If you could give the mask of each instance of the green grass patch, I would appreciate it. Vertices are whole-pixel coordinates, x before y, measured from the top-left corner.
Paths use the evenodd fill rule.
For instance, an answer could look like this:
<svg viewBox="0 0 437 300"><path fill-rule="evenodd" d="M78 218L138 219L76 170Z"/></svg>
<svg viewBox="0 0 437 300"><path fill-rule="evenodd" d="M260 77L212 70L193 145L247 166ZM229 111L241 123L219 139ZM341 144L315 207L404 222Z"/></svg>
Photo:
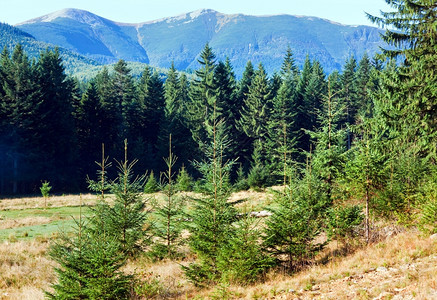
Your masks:
<svg viewBox="0 0 437 300"><path fill-rule="evenodd" d="M31 240L37 238L47 238L54 237L59 232L68 232L72 230L72 226L75 224L73 219L68 220L61 220L55 221L45 224L36 225L5 229L0 231L0 241L8 240L12 241L21 240Z"/></svg>
<svg viewBox="0 0 437 300"><path fill-rule="evenodd" d="M20 240L31 240L37 238L49 238L54 236L61 231L67 232L72 230L72 228L75 224L73 218L78 219L80 214L80 206L75 207L62 207L29 209L0 211L0 223L4 220L12 219L18 221L25 218L40 217L45 217L49 219L48 223L26 226L19 226L0 230L0 241L7 240L13 241ZM84 218L89 212L89 208L86 207L82 207L82 214Z"/></svg>
<svg viewBox="0 0 437 300"><path fill-rule="evenodd" d="M55 207L51 208L49 207L45 209L43 208L37 208L17 210L8 210L0 211L0 219L16 219L28 217L46 217L56 219L66 219L72 216L79 216L80 212L80 206L69 206L67 207ZM82 207L82 213L86 215L89 210L87 207Z"/></svg>

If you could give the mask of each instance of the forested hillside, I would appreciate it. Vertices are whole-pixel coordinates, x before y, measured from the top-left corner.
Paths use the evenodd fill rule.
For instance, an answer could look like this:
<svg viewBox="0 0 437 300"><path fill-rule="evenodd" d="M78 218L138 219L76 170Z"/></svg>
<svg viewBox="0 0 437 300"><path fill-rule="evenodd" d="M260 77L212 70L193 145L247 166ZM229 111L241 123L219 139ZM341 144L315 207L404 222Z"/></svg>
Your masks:
<svg viewBox="0 0 437 300"><path fill-rule="evenodd" d="M17 44L21 44L22 48L30 58L37 58L41 52L48 49L53 50L59 45L54 44L50 44L37 40L31 35L17 28L0 22L0 44L2 51L5 47L11 52ZM62 58L66 73L71 74L83 71L98 65L100 64L95 61L63 48L57 48Z"/></svg>

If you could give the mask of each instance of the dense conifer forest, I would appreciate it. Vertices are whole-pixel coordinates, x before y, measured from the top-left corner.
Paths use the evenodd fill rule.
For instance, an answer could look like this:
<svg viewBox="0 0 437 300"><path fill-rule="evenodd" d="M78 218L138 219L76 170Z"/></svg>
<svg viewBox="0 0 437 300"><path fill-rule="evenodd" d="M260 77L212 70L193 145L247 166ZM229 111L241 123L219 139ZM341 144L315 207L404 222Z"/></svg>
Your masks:
<svg viewBox="0 0 437 300"><path fill-rule="evenodd" d="M66 76L59 52L43 51L37 60L29 60L19 44L13 52L3 50L0 60L0 195L36 193L44 180L50 182L55 193L87 191L89 187L103 197L101 203L93 208L94 216L87 228L78 221L79 239L66 238L52 249L54 259L67 266L76 258L63 252L66 248L83 249L82 260L77 270L59 270L60 282L55 287L54 299L65 294L93 292L78 289L68 281L75 272L84 278L83 285L94 286L87 276L89 264L103 248L111 254L105 264L115 276L102 287L111 287L101 292L106 297L126 297L130 279L118 271L126 257L134 257L154 236L155 244L151 251L155 258L177 257L181 230L180 220L191 220L184 228L189 231L188 245L197 258L196 262L184 267L185 275L198 286L227 281L247 284L262 279L268 269L279 265L291 272L310 261L325 245L314 240L323 231L331 238L344 239L357 234L356 227L363 221L363 234L367 241L371 240L370 215L405 222L413 221L426 231L436 231L437 195L437 159L436 14L436 1L387 1L396 11L371 18L375 23L388 25L402 31L387 31L383 38L394 48L374 57L348 58L343 70L326 74L318 61L307 59L301 70L296 66L291 49L285 53L281 71L268 75L262 64L254 67L249 60L241 79L236 79L230 60L216 61L213 49L207 43L199 57L200 68L190 78L171 67L164 78L147 66L138 79L132 76L126 62L121 59L110 73L106 68L87 83ZM227 201L231 191L263 188L282 185L263 227L255 226L253 220L235 209L234 204ZM162 190L168 199L165 205L157 209L156 226L147 227L148 213L139 193ZM204 195L192 204L192 212L182 212L183 199L178 198L178 192L194 190ZM115 195L115 205L106 204L104 195L109 192ZM118 166L109 168L108 158ZM98 278L108 278L104 273ZM108 295L114 291L120 295Z"/></svg>
<svg viewBox="0 0 437 300"><path fill-rule="evenodd" d="M86 178L94 176L103 143L109 157L118 158L122 153L124 139L128 140L130 157L139 159L135 172L160 174L166 167L162 161L168 148L168 136L172 133L174 153L179 157L176 169L184 165L192 176L199 179L199 174L193 166L193 161L203 161L206 146L212 142L211 128L214 118L222 121L228 141L223 154L229 159L234 159L241 168L240 179L250 176L249 186L258 188L281 183L283 178L284 154L287 165L304 163L311 149L316 154L329 145L322 145L324 126L330 126L333 136L330 147L338 147L337 154L346 154L358 136L350 131L360 113L371 113L371 92L376 90L378 82L376 73L382 70L382 63L365 55L359 63L352 57L348 59L344 70L326 75L319 62L307 60L301 71L296 67L291 50L286 53L281 71L269 77L261 64L255 67L249 61L241 80L236 79L229 61L216 62L212 48L206 45L198 60L202 66L191 80L171 67L165 79L147 66L138 79L132 76L126 62L121 60L115 65L113 73L105 69L88 82L81 82L65 75L63 64L58 52L44 51L36 61L30 61L19 44L12 53L4 50L1 57L2 132L1 137L2 157L1 194L36 193L42 179L50 181L57 192L77 192L86 189ZM236 167L231 172L231 182L237 182Z"/></svg>

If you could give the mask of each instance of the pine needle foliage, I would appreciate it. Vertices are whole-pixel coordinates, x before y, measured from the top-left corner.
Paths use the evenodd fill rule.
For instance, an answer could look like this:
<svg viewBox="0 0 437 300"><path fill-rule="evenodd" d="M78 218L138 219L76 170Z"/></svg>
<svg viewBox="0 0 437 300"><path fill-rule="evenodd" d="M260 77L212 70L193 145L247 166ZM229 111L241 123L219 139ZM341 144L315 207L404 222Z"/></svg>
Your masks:
<svg viewBox="0 0 437 300"><path fill-rule="evenodd" d="M237 176L236 180L234 184L234 190L237 191L248 190L249 188L248 180L247 179L245 175L244 169L241 163L240 164L236 174Z"/></svg>
<svg viewBox="0 0 437 300"><path fill-rule="evenodd" d="M356 205L354 206L348 206L344 207L340 206L328 210L327 217L327 229L328 237L336 240L342 243L347 247L348 245L348 241L357 235L357 228L362 222L364 218L362 211L362 207Z"/></svg>
<svg viewBox="0 0 437 300"><path fill-rule="evenodd" d="M357 134L357 138L355 142L355 146L352 151L353 156L346 166L346 171L350 186L352 186L356 195L365 201L365 216L366 238L367 242L370 242L370 209L374 204L374 193L382 188L387 176L387 158L381 150L380 137L384 132L377 130L377 125L374 119L368 119L364 117L360 117L359 122L352 130Z"/></svg>
<svg viewBox="0 0 437 300"><path fill-rule="evenodd" d="M435 164L437 160L436 146L437 126L436 120L437 94L435 86L437 63L437 51L436 47L437 29L436 25L437 15L436 4L434 0L402 0L392 1L386 0L387 4L395 11L381 13L381 17L368 15L369 19L377 24L388 28L381 38L396 49L384 49L384 56L391 58L400 57L404 59L392 81L382 81L382 88L390 93L390 97L382 98L382 101L386 100L391 107L383 111L383 117L394 124L392 131L396 130L396 126L403 126L400 137L409 142L403 150L412 144L419 149L420 156ZM395 113L394 117L392 109Z"/></svg>
<svg viewBox="0 0 437 300"><path fill-rule="evenodd" d="M252 156L252 166L248 174L247 179L247 183L249 187L255 190L260 190L264 188L269 185L270 170L263 160L262 153L262 146L260 141L256 140L254 142L254 150Z"/></svg>
<svg viewBox="0 0 437 300"><path fill-rule="evenodd" d="M323 203L323 195L319 194L321 189L314 189L310 181L308 185L305 179L295 184L286 186L284 192L277 192L274 202L274 206L270 210L273 214L267 219L265 228L263 234L263 245L268 253L275 256L278 261L289 272L293 272L313 258L324 245L323 243L316 243L314 240L321 231L320 203Z"/></svg>
<svg viewBox="0 0 437 300"><path fill-rule="evenodd" d="M178 186L174 180L175 174L173 170L177 158L172 152L171 134L169 140L169 156L163 159L168 169L163 174L163 178L164 182L161 183L161 188L162 192L165 196L165 202L157 207L155 211L155 219L153 229L153 235L156 240L152 248L152 255L157 258L161 259L166 258L176 258L178 255L178 246L180 246L183 241L182 240L181 234L183 227L183 206L185 202L183 198L178 193Z"/></svg>
<svg viewBox="0 0 437 300"><path fill-rule="evenodd" d="M368 18L374 23L378 25L387 27L386 31L382 36L383 40L389 45L396 47L396 49L384 49L383 53L389 57L393 58L401 54L412 55L417 58L419 54L424 55L434 52L429 46L435 43L435 38L437 35L437 30L435 27L435 21L437 17L436 4L434 0L384 0L395 11L385 12L381 12L381 17L371 15L367 14Z"/></svg>
<svg viewBox="0 0 437 300"><path fill-rule="evenodd" d="M127 140L125 140L125 156L123 161L117 162L118 166L118 175L116 179L106 183L104 175L102 178L102 183L101 187L105 188L108 187L109 192L115 195L114 203L110 204L103 198L93 210L95 216L92 220L95 230L98 232L107 234L119 242L121 246L121 251L127 255L134 255L144 246L148 243L149 238L148 233L149 225L147 224L148 212L146 209L146 200L143 195L145 175L134 177L133 170L136 160L129 162L127 158ZM98 183L95 187L99 188Z"/></svg>
<svg viewBox="0 0 437 300"><path fill-rule="evenodd" d="M176 185L178 190L187 192L193 190L193 179L190 175L186 170L184 165L183 164L181 169L180 169L176 178Z"/></svg>
<svg viewBox="0 0 437 300"><path fill-rule="evenodd" d="M246 213L239 221L234 224L235 228L235 234L229 242L222 247L218 260L218 266L220 270L223 270L222 281L242 285L250 285L263 279L269 269L275 265L275 259L264 252L260 243L259 238L261 233L259 228L260 222Z"/></svg>
<svg viewBox="0 0 437 300"><path fill-rule="evenodd" d="M429 177L428 182L424 183L421 192L421 206L422 212L419 220L420 222L420 229L425 232L432 234L437 233L437 168L433 167L430 178Z"/></svg>
<svg viewBox="0 0 437 300"><path fill-rule="evenodd" d="M327 195L331 202L333 201L333 191L335 186L335 182L343 171L345 163L346 139L346 134L345 130L341 129L339 125L341 119L345 112L345 108L339 100L337 92L333 90L333 85L330 77L329 81L327 94L323 98L321 108L317 110L318 122L320 125L316 131L308 131L315 145L315 149L312 161L312 167L324 184Z"/></svg>
<svg viewBox="0 0 437 300"><path fill-rule="evenodd" d="M158 181L155 176L153 171L151 171L146 182L144 186L144 193L149 193L147 194L159 192L158 191L160 190Z"/></svg>
<svg viewBox="0 0 437 300"><path fill-rule="evenodd" d="M132 276L123 274L120 269L125 264L126 256L120 252L120 245L118 241L108 234L95 234L80 214L79 220L74 219L75 224L73 233L62 233L60 237L49 249L49 256L60 265L54 269L58 275L58 282L52 285L53 292L46 292L46 296L50 299L123 299L128 298L131 286Z"/></svg>
<svg viewBox="0 0 437 300"><path fill-rule="evenodd" d="M203 162L196 162L197 167L203 176L204 183L201 188L203 196L199 198L193 199L195 203L193 211L189 215L191 222L187 225L190 232L189 244L192 251L197 255L198 261L183 268L187 277L196 285L201 286L210 283L215 283L221 278L223 270L221 270L218 264L218 257L221 248L228 244L234 235L234 228L232 224L236 219L237 212L231 203L227 201L229 197L231 190L229 179L229 173L234 163L234 160L226 160L223 156L227 143L227 138L223 130L223 123L218 120L214 112L214 122L210 133L213 137L213 141L206 149L205 155L208 159Z"/></svg>

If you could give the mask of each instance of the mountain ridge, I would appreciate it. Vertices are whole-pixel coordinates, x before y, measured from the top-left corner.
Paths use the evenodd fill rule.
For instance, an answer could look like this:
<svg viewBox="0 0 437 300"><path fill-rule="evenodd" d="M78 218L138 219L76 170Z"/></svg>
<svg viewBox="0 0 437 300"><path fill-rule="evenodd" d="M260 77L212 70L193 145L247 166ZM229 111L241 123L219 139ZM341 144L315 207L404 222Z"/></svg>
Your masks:
<svg viewBox="0 0 437 300"><path fill-rule="evenodd" d="M175 19L186 18L189 14L191 18L197 17L203 13L216 13L221 15L232 16L242 16L261 17L286 16L290 16L298 18L318 19L326 21L336 25L356 27L359 26L369 26L367 25L348 25L325 18L314 16L301 15L287 14L267 14L257 15L240 13L236 13L228 14L222 13L213 9L203 8L192 11L186 13L182 13L174 16L166 17L139 22L121 22L109 19L98 15L89 11L81 9L75 8L66 8L50 13L15 24L12 26L18 26L32 23L38 20L46 18L46 19L51 18L50 21L54 19L55 16L62 17L61 11L68 14L81 12L86 14L90 14L98 17L102 19L108 20L118 25L140 25L157 23L162 21L166 21Z"/></svg>
<svg viewBox="0 0 437 300"><path fill-rule="evenodd" d="M20 23L16 26L34 36L39 40L56 44L102 63L112 63L119 59L147 63L153 66L168 68L173 60L178 70L192 70L198 67L197 57L207 42L211 45L219 61L229 57L236 73L241 75L248 60L255 64L263 63L269 73L279 70L287 47L290 46L295 55L296 63L301 66L308 54L310 58L319 60L327 72L341 68L347 58L353 54L358 60L366 51L370 56L379 51L379 47L383 45L379 35L381 31L377 28L363 25L345 25L325 19L309 16L296 16L285 14L256 16L241 14L224 14L211 9L201 9L174 16L137 23L124 23L113 21L84 10L76 9L65 9Z"/></svg>

